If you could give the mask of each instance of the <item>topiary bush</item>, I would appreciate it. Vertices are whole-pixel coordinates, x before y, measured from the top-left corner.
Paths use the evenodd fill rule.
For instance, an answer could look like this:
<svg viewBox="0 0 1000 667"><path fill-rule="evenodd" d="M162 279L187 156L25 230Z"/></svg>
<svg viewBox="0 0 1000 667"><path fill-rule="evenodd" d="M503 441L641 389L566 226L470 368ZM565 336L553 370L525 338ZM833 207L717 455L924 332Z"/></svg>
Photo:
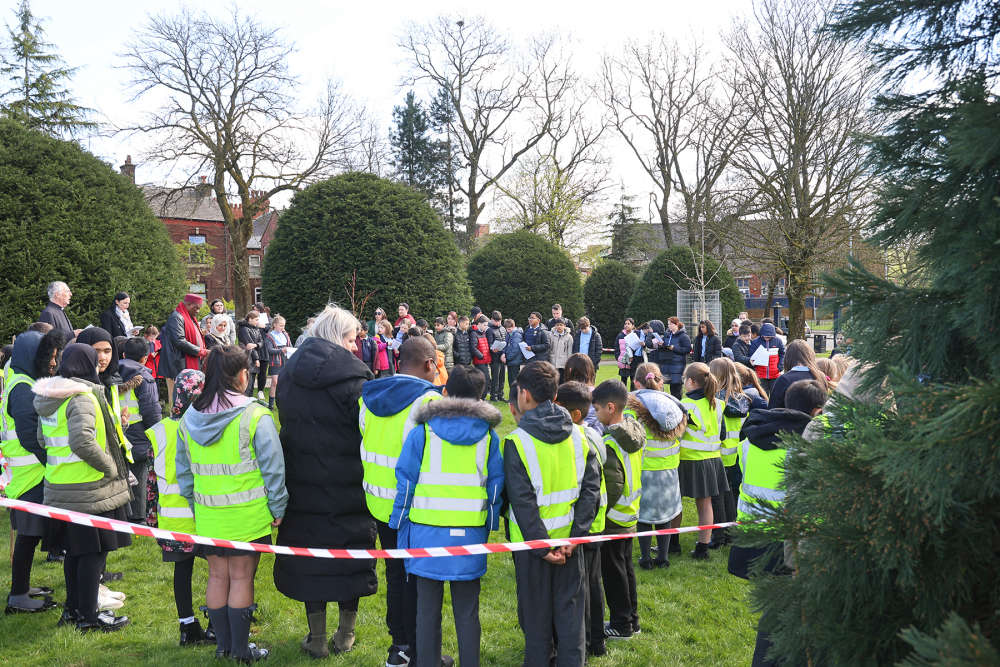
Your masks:
<svg viewBox="0 0 1000 667"><path fill-rule="evenodd" d="M636 282L636 275L630 267L620 261L608 260L598 265L584 283L584 301L586 314L605 339L605 346L609 348L608 337L613 333L617 335L627 314L626 309Z"/></svg>
<svg viewBox="0 0 1000 667"><path fill-rule="evenodd" d="M151 212L138 187L74 143L62 141L24 127L13 121L3 119L0 123L0 315L0 336L5 342L36 320L47 302L46 285L53 280L64 280L74 292L67 313L75 328L99 324L99 314L112 304L114 293L125 290L132 297L131 318L136 325L161 325L185 292L184 275L164 224Z"/></svg>
<svg viewBox="0 0 1000 667"><path fill-rule="evenodd" d="M525 324L530 311L539 311L543 316L543 322L549 318L551 304L560 303L563 307L563 313L575 325L575 319L583 314L583 297L579 274L569 256L563 251L537 234L525 231L506 234L492 235L488 243L470 257L468 268L469 279L476 302L486 313L496 309L515 320L519 326Z"/></svg>
<svg viewBox="0 0 1000 667"><path fill-rule="evenodd" d="M462 256L433 209L417 191L367 173L348 173L315 184L296 194L278 226L263 263L263 298L273 310L284 315L293 331L330 301L352 309L348 286L356 269L355 307L359 311L368 292L375 292L357 315L361 319L369 318L380 304L394 320L397 304L406 301L415 317L431 319L450 310L467 311L472 304Z"/></svg>
<svg viewBox="0 0 1000 667"><path fill-rule="evenodd" d="M684 276L696 276L695 256L688 247L674 247L664 251L652 261L636 284L627 308L628 314L636 319L637 323L654 318L664 320L676 312L676 293L679 285L683 288L689 282ZM744 300L730 272L714 258L705 257L705 276L713 276L706 289L719 289L723 321L714 324L720 333L726 329L726 325L744 309ZM693 327L691 335L695 334Z"/></svg>

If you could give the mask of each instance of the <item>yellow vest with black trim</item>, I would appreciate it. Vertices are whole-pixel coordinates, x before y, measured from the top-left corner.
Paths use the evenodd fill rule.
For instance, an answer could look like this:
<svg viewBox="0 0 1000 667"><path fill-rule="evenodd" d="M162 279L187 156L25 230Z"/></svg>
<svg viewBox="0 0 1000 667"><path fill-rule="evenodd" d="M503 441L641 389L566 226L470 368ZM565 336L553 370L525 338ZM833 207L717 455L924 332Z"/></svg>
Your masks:
<svg viewBox="0 0 1000 667"><path fill-rule="evenodd" d="M486 487L488 454L492 429L488 430L484 437L473 445L455 445L437 435L428 424L423 424L425 440L422 462L409 513L409 519L416 523L435 526L474 527L484 525L487 519L488 500Z"/></svg>
<svg viewBox="0 0 1000 667"><path fill-rule="evenodd" d="M102 451L107 452L107 434L99 399L89 391L72 395L64 401L53 415L49 416L38 415L46 451L46 461L44 479L51 484L78 484L98 481L104 478L104 473L96 469L72 452L69 441L68 422L66 415L67 408L70 402L79 396L83 396L93 402L96 413L95 428L95 439Z"/></svg>
<svg viewBox="0 0 1000 667"><path fill-rule="evenodd" d="M15 421L9 413L9 397L14 388L22 383L30 387L34 385L34 380L26 375L12 372L5 383L0 409L0 453L8 461L11 479L4 491L7 497L16 499L43 481L45 466L39 462L36 456L22 446L17 435Z"/></svg>
<svg viewBox="0 0 1000 667"><path fill-rule="evenodd" d="M250 541L270 534L273 517L268 509L266 489L254 448L254 437L260 420L271 412L258 402L251 402L227 425L219 439L212 443L198 443L191 438L183 421L179 425L178 438L184 442L189 456L194 483L194 521L198 534L227 540Z"/></svg>
<svg viewBox="0 0 1000 667"><path fill-rule="evenodd" d="M554 539L570 537L575 508L579 496L585 468L588 445L584 442L585 438L579 429L571 429L571 435L559 443L548 443L538 440L519 427L507 436L514 444L519 457L527 472L533 488L540 518L546 529L548 537ZM508 515L508 524L513 542L524 540L514 509L510 508Z"/></svg>
<svg viewBox="0 0 1000 667"><path fill-rule="evenodd" d="M131 443L125 435L122 425L122 404L118 385L111 385L110 389L111 397L111 404L110 406L113 417L113 423L120 443L124 451L126 459L131 463L134 463Z"/></svg>
<svg viewBox="0 0 1000 667"><path fill-rule="evenodd" d="M604 470L605 457L601 456L601 452L586 434L587 427L583 425L575 425L580 429L585 441L600 461L600 471L601 475L600 488L600 504L596 515L590 530L590 534L600 534L604 531L608 506L608 500ZM595 435L601 436L594 431Z"/></svg>
<svg viewBox="0 0 1000 667"><path fill-rule="evenodd" d="M153 450L153 466L156 477L158 493L157 524L160 529L191 534L195 532L194 514L186 499L180 493L176 472L177 438L179 420L164 419L145 431Z"/></svg>
<svg viewBox="0 0 1000 667"><path fill-rule="evenodd" d="M751 521L762 517L761 508L777 509L785 499L784 480L784 464L786 457L786 450L782 448L770 450L762 450L745 439L740 444L740 465L743 477L738 500L737 511L739 521Z"/></svg>
<svg viewBox="0 0 1000 667"><path fill-rule="evenodd" d="M641 479L643 455L643 448L631 453L624 452L612 435L606 434L604 440L609 452L609 456L614 455L618 460L623 470L624 484L622 492L614 506L609 508L607 512L607 520L612 522L621 527L628 528L636 525L641 498Z"/></svg>
<svg viewBox="0 0 1000 667"><path fill-rule="evenodd" d="M363 484L368 508L374 518L387 524L391 515L396 492L395 469L406 438L417 425L410 416L414 408L429 401L443 398L437 391L428 390L398 413L385 417L376 416L364 403L363 397L359 398L359 426L362 436L360 450L364 474Z"/></svg>
<svg viewBox="0 0 1000 667"><path fill-rule="evenodd" d="M720 453L724 467L736 466L740 442L739 435L745 418L724 416L725 409L724 404L720 404L721 399L717 399L717 405L719 406L720 424L720 438L721 442Z"/></svg>
<svg viewBox="0 0 1000 667"><path fill-rule="evenodd" d="M720 421L717 410L722 408L721 402L716 401L716 408L712 408L707 397L695 400L685 397L681 402L688 409L688 426L680 440L680 460L705 460L720 457L721 442L720 437Z"/></svg>
<svg viewBox="0 0 1000 667"><path fill-rule="evenodd" d="M675 469L679 466L680 454L679 440L667 441L658 440L642 422L633 409L627 408L623 411L623 415L629 415L636 419L645 428L646 442L642 450L642 460L641 467L643 471L654 471Z"/></svg>

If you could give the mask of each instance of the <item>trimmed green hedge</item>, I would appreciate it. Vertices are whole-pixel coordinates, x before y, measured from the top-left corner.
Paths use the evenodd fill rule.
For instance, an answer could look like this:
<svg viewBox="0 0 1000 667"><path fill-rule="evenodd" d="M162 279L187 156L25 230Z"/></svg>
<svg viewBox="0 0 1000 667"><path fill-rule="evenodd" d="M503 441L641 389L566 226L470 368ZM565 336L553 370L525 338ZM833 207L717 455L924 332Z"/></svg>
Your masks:
<svg viewBox="0 0 1000 667"><path fill-rule="evenodd" d="M583 314L583 294L579 275L572 261L566 253L540 236L526 231L493 235L490 241L470 258L468 270L475 302L487 313L495 309L500 310L504 316L513 318L519 326L525 326L529 312L538 311L543 315L543 322L551 316L550 307L555 303L562 304L564 316L570 318L575 327L575 319Z"/></svg>
<svg viewBox="0 0 1000 667"><path fill-rule="evenodd" d="M407 186L364 173L347 173L315 184L296 194L281 220L263 263L263 297L273 310L286 316L290 329L298 330L308 318L332 301L350 309L351 304L345 287L356 269L358 300L371 290L375 292L359 317L370 318L378 305L394 320L398 303L407 302L414 316L430 320L453 309L462 312L472 306L462 255L425 197Z"/></svg>
<svg viewBox="0 0 1000 667"><path fill-rule="evenodd" d="M688 247L674 247L664 251L650 263L636 285L628 306L628 314L636 319L637 323L654 318L664 320L675 313L677 285L685 285L684 275L695 276L695 257ZM728 327L728 323L744 309L744 301L730 272L712 257L705 257L705 274L713 277L706 288L720 290L722 313L722 322L714 323L720 333ZM698 327L691 327L693 332Z"/></svg>
<svg viewBox="0 0 1000 667"><path fill-rule="evenodd" d="M115 292L124 291L131 295L131 319L137 325L161 325L185 292L184 273L164 225L151 211L137 186L76 144L27 129L12 120L0 122L0 319L0 336L5 342L35 321L47 302L46 287L50 281L64 280L74 293L67 314L76 328L99 324L99 313L111 306Z"/></svg>
<svg viewBox="0 0 1000 667"><path fill-rule="evenodd" d="M613 333L616 337L627 315L626 309L636 282L636 276L632 269L620 261L608 260L598 265L584 283L584 300L586 312L592 323L600 331L605 342L605 347L610 347L609 338Z"/></svg>

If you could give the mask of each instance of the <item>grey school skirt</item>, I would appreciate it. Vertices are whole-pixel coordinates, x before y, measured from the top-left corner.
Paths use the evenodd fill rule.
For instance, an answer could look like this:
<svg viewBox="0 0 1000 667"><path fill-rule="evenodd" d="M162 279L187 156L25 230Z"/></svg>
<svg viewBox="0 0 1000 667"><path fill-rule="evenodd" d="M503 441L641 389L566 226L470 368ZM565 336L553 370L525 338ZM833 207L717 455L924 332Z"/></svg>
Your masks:
<svg viewBox="0 0 1000 667"><path fill-rule="evenodd" d="M637 520L644 523L653 524L667 523L681 513L682 503L677 468L666 470L644 471L641 474L642 492Z"/></svg>

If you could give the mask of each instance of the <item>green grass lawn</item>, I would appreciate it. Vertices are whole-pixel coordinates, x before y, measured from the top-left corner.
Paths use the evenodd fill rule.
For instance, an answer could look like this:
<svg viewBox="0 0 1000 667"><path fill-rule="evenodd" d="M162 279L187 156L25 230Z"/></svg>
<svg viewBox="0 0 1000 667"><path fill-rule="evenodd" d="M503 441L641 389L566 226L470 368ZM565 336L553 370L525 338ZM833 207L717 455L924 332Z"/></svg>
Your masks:
<svg viewBox="0 0 1000 667"><path fill-rule="evenodd" d="M687 557L695 538L693 534L681 536L684 555L673 559L669 570L642 571L636 567L642 634L629 641L609 642L609 653L588 663L608 667L632 665L738 665L750 663L757 617L749 611L747 583L726 573L727 547L713 553L709 562L696 562ZM161 563L160 551L153 539L135 537L131 547L109 555L108 570L125 572L125 579L111 586L129 596L122 610L133 622L125 631L106 635L80 635L71 628L56 629L59 610L38 614L5 616L0 623L0 663L14 665L123 665L128 664L203 665L213 657L213 647L180 648L172 590L172 565ZM524 639L517 624L514 573L510 554L490 555L490 566L481 586L482 664L504 666L520 664ZM272 650L270 664L314 664L298 647L307 629L303 606L277 593L271 579L273 556L265 555L261 561L255 598L260 607L260 624L253 629L254 640ZM383 665L390 640L384 623L385 602L381 563L379 593L361 600L355 651L328 659L330 664L376 666ZM61 602L65 595L61 565L44 562L44 556L36 556L31 583L55 588L55 599ZM446 593L443 631L445 652L457 656L454 628L450 615L450 602ZM207 567L202 561L195 567L195 605L203 601ZM0 528L0 559L9 563L8 526ZM498 404L505 418L498 431L502 436L515 426L505 406ZM685 499L684 525L697 523L692 502ZM604 362L598 380L617 376L614 364ZM336 605L330 605L330 633L336 626ZM495 541L502 541L502 533L493 533ZM9 569L2 585L9 586Z"/></svg>

